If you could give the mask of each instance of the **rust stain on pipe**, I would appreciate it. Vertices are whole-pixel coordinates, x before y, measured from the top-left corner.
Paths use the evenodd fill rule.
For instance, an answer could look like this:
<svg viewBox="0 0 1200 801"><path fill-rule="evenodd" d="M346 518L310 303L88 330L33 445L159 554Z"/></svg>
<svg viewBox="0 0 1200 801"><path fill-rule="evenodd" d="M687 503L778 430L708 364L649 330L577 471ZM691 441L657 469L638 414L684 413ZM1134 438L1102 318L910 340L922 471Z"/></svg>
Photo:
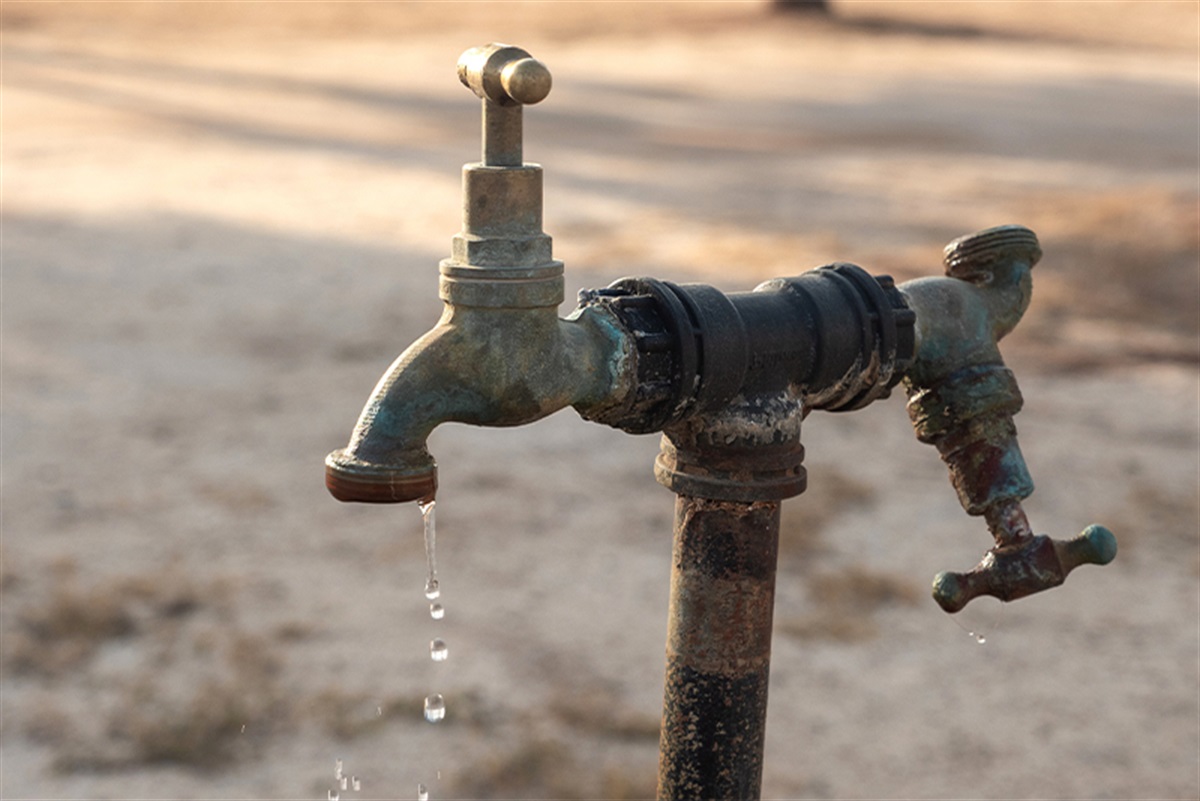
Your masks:
<svg viewBox="0 0 1200 801"><path fill-rule="evenodd" d="M660 744L659 799L706 798L741 799L758 798L761 784L780 513L779 501L755 502L720 501L681 495L677 497L662 734Z"/></svg>

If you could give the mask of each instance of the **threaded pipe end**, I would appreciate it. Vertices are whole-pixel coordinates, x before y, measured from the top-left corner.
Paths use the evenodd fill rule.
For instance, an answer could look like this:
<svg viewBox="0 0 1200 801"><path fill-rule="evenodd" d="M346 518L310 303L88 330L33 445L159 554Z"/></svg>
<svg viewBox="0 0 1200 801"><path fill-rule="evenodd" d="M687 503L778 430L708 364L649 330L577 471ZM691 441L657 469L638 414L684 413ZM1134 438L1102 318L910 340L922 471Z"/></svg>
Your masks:
<svg viewBox="0 0 1200 801"><path fill-rule="evenodd" d="M1019 225L1004 225L987 229L961 237L949 243L944 250L945 275L963 280L971 281L990 276L992 266L1002 261L1024 261L1031 267L1040 260L1042 253L1036 234L1030 229Z"/></svg>

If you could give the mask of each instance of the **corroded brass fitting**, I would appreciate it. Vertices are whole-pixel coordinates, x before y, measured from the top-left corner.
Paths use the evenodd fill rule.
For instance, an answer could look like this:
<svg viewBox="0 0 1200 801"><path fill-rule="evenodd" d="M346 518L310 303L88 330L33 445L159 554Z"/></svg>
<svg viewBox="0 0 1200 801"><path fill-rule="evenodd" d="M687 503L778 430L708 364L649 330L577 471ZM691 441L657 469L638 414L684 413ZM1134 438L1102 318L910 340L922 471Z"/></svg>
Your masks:
<svg viewBox="0 0 1200 801"><path fill-rule="evenodd" d="M551 86L550 72L521 48L495 44L466 51L457 65L461 81L483 99L483 162L463 166L463 229L452 239L451 256L440 263L440 296L446 305L440 323L403 352L381 379L364 407L347 446L326 458L326 486L342 501L393 503L433 498L437 487L436 463L426 448L426 438L437 425L451 421L487 426L513 426L532 422L570 405L597 411L622 401L629 388L623 371L628 343L614 316L604 308L584 309L564 321L555 311L563 298L563 264L553 259L551 238L542 231L542 167L522 162L521 105L545 99Z"/></svg>
<svg viewBox="0 0 1200 801"><path fill-rule="evenodd" d="M934 581L933 597L946 611L955 612L980 593L1010 600L1061 584L1069 570L1082 563L1105 564L1116 556L1116 542L1109 530L1093 525L1081 537L1066 544L1034 536L1020 502L1035 489L1019 447L1013 419L1024 403L1014 375L1003 363L997 342L1014 328L1030 302L1032 270L1042 253L1035 233L1021 226L1009 225L988 229L953 241L945 248L945 277L918 279L899 286L917 317L918 354L905 379L909 396L908 411L919 440L934 445L949 469L950 479L967 514L984 517L997 545L974 570L967 574L941 573Z"/></svg>
<svg viewBox="0 0 1200 801"><path fill-rule="evenodd" d="M433 498L438 473L425 441L434 428L448 421L495 427L527 424L571 405L585 418L636 433L663 432L655 477L677 495L659 798L756 798L761 780L780 503L806 489L800 426L811 410L850 411L884 397L903 378L917 437L939 449L965 511L985 518L997 544L973 571L938 575L933 597L952 613L981 593L1008 600L1055 586L1079 563L1105 563L1115 557L1116 540L1098 525L1068 543L1033 534L1020 502L1034 490L1012 423L1023 402L1014 377L1004 364L996 343L1015 327L1030 301L1031 271L1041 254L1034 232L1017 225L990 229L956 240L946 248L946 275L901 284L849 264L833 264L790 278L768 281L750 292L725 293L709 286L635 277L581 293L579 308L563 320L556 315L563 295L563 270L542 227L542 170L522 159L522 107L545 99L552 83L548 70L522 49L496 43L464 52L458 66L460 80L482 99L483 160L463 168L463 224L440 268L441 321L395 360L365 404L348 444L326 457L326 486L339 501L393 503Z"/></svg>
<svg viewBox="0 0 1200 801"><path fill-rule="evenodd" d="M455 305L513 308L557 307L563 300L563 264L553 259L551 238L543 232L543 172L541 166L523 162L522 106L539 102L548 95L552 82L549 70L523 49L498 43L467 50L458 61L459 80L482 99L482 161L463 167L463 229L452 241L451 257L441 263L440 293L443 300Z"/></svg>

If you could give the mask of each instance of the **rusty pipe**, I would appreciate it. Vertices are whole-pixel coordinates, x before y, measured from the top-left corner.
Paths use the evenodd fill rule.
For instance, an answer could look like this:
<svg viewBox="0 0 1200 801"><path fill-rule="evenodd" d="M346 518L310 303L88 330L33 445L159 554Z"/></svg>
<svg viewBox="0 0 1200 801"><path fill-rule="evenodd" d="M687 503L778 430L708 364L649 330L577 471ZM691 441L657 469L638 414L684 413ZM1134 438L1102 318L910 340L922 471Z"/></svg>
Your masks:
<svg viewBox="0 0 1200 801"><path fill-rule="evenodd" d="M780 501L745 502L713 500L680 494L676 501L663 715L660 742L658 799L750 799L759 798L763 766L780 510Z"/></svg>

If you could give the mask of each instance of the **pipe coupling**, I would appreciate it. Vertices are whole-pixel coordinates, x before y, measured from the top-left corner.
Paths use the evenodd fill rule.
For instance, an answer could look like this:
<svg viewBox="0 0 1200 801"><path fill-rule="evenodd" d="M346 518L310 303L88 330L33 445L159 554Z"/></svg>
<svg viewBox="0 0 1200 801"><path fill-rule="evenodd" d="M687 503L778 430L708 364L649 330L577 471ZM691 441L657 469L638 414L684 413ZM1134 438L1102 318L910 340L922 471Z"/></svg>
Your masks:
<svg viewBox="0 0 1200 801"><path fill-rule="evenodd" d="M708 415L742 399L767 398L791 392L807 411L816 408L837 411L857 409L888 395L914 359L914 315L889 276L873 277L853 264L832 264L796 277L766 282L751 292L725 293L704 284L679 285L651 278L624 278L604 289L581 291L580 306L605 304L630 334L635 346L636 388L625 405L594 419L633 433L660 431L696 415Z"/></svg>
<svg viewBox="0 0 1200 801"><path fill-rule="evenodd" d="M655 462L655 476L658 482L679 495L722 501L751 502L778 501L801 494L807 487L807 473L802 464L805 452L800 440L804 413L802 399L787 391L773 395L738 399L716 413L695 415L673 425L664 431L660 453Z"/></svg>

